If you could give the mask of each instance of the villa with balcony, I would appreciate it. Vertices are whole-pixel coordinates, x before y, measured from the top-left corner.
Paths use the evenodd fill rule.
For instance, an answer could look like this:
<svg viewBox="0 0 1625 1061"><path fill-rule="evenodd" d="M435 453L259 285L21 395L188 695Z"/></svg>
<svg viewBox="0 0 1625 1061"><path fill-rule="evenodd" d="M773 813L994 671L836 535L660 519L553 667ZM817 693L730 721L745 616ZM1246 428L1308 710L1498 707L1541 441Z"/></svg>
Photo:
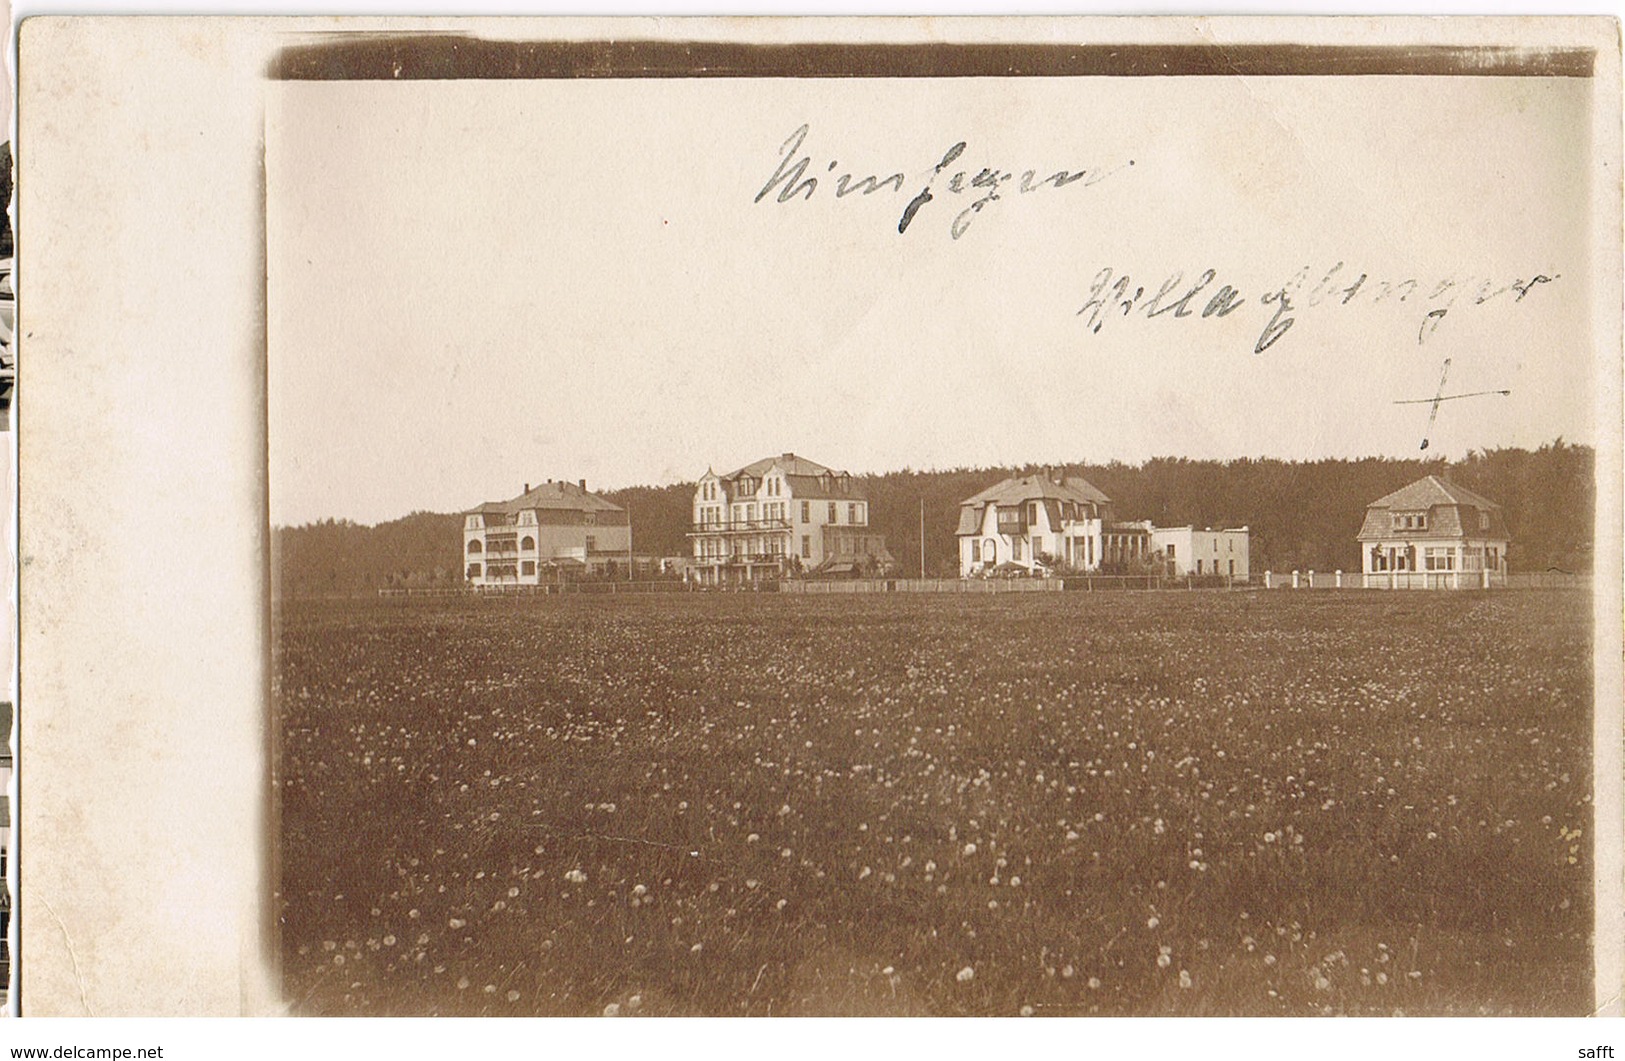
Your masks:
<svg viewBox="0 0 1625 1061"><path fill-rule="evenodd" d="M585 479L574 483L550 480L506 501L488 502L464 514L463 557L465 582L478 588L545 584L624 568L631 556L631 526L625 509L587 490Z"/></svg>
<svg viewBox="0 0 1625 1061"><path fill-rule="evenodd" d="M838 577L882 573L895 566L882 536L869 528L869 503L863 488L848 474L789 453L757 461L722 476L709 469L696 485L689 538L693 550L687 578L705 585L746 584L798 575Z"/></svg>

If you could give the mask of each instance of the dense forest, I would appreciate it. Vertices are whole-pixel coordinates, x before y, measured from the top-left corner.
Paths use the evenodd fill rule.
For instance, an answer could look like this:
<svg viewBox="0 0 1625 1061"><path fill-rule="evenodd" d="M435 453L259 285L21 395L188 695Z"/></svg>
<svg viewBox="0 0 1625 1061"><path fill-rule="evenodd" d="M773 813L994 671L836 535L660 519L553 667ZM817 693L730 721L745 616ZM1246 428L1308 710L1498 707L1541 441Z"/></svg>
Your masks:
<svg viewBox="0 0 1625 1061"><path fill-rule="evenodd" d="M1066 464L1066 474L1084 476L1113 499L1119 519L1148 519L1161 526L1250 526L1253 570L1358 570L1357 534L1366 504L1424 475L1450 473L1455 482L1502 505L1514 539L1507 556L1512 571L1587 571L1591 563L1594 501L1594 450L1558 440L1534 451L1512 448L1475 452L1460 462L1384 459L1296 461L1245 459L1222 462L1159 457L1142 464ZM391 586L454 585L460 580L461 516L422 512L372 527L332 520L273 531L273 568L279 591L291 595L363 592ZM959 502L1008 475L1037 472L1038 464L1019 467L895 472L865 478L872 521L907 574L919 572L921 515L924 511L926 572L937 577L957 575L956 529ZM654 556L685 555L693 484L608 490L602 495L630 510L636 553Z"/></svg>

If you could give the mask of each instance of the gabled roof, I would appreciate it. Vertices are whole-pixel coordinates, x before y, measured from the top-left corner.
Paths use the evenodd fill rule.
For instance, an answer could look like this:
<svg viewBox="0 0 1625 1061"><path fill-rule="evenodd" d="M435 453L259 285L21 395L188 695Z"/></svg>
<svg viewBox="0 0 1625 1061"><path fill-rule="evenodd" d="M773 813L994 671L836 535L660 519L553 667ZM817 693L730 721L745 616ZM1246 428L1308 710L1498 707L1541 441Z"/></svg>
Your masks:
<svg viewBox="0 0 1625 1061"><path fill-rule="evenodd" d="M1067 477L1059 482L1043 473L1024 476L1007 478L960 503L977 506L989 503L1004 505L1016 505L1032 500L1049 499L1098 504L1108 504L1111 500L1102 492L1082 477Z"/></svg>
<svg viewBox="0 0 1625 1061"><path fill-rule="evenodd" d="M961 502L960 522L956 533L961 536L980 533L986 505L1017 507L1032 501L1044 501L1053 526L1059 519L1058 503L1063 502L1101 506L1110 504L1110 498L1082 477L1065 477L1059 481L1048 474L1039 473L1020 477L1007 478Z"/></svg>
<svg viewBox="0 0 1625 1061"><path fill-rule="evenodd" d="M743 476L760 479L776 466L789 484L793 498L804 500L866 500L866 493L855 478L844 472L836 470L791 453L785 453L780 456L766 458L753 462L719 478L728 485L729 494L732 499L734 484ZM829 477L830 485L825 488L823 479ZM843 479L848 486L847 490L840 489Z"/></svg>
<svg viewBox="0 0 1625 1061"><path fill-rule="evenodd" d="M1362 541L1478 538L1492 540L1509 540L1509 532L1500 506L1452 482L1430 475L1389 494L1369 505L1357 539ZM1422 511L1429 514L1425 528L1394 528L1393 523L1394 514ZM1477 515L1463 517L1464 510L1487 515L1487 527L1480 527Z"/></svg>
<svg viewBox="0 0 1625 1061"><path fill-rule="evenodd" d="M792 453L786 453L780 456L764 458L748 464L721 478L732 480L744 474L759 478L776 465L786 476L803 476L816 477L824 474L837 475L842 474L832 469Z"/></svg>
<svg viewBox="0 0 1625 1061"><path fill-rule="evenodd" d="M525 510L557 510L601 512L605 511L622 512L622 507L586 490L577 484L561 480L537 485L527 492L507 501L486 502L470 511L474 513L514 515Z"/></svg>
<svg viewBox="0 0 1625 1061"><path fill-rule="evenodd" d="M1424 511L1436 505L1465 505L1488 510L1500 509L1499 505L1452 482L1430 474L1371 503L1368 507L1405 511Z"/></svg>

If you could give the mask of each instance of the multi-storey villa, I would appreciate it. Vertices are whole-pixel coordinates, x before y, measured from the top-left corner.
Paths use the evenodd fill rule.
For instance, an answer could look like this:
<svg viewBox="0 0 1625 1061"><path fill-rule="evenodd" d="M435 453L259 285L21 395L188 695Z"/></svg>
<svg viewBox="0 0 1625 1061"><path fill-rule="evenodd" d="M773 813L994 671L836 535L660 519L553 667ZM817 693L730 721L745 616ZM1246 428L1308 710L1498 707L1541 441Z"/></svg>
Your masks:
<svg viewBox="0 0 1625 1061"><path fill-rule="evenodd" d="M549 481L533 488L527 483L522 494L510 500L486 503L464 514L463 549L466 581L477 587L542 584L575 574L601 573L613 569L625 570L631 554L631 530L628 515L620 506L587 491L585 482Z"/></svg>
<svg viewBox="0 0 1625 1061"><path fill-rule="evenodd" d="M1248 527L1214 531L1193 528L1156 528L1151 522L1116 520L1112 500L1087 480L1048 470L1040 473L1006 479L962 502L958 531L961 577L969 577L1001 570L1044 573L1058 568L1091 572L1156 573L1171 577L1190 574L1227 576L1245 579L1248 575Z"/></svg>
<svg viewBox="0 0 1625 1061"><path fill-rule="evenodd" d="M1150 556L1150 524L1115 522L1111 499L1085 479L1048 471L1025 476L1008 478L962 502L958 530L961 576L968 577L1003 567L1019 567L1035 572L1061 566L1084 572L1143 562Z"/></svg>
<svg viewBox="0 0 1625 1061"><path fill-rule="evenodd" d="M1500 506L1444 478L1429 475L1369 504L1359 536L1364 583L1367 588L1486 588L1506 583L1506 552L1511 538Z"/></svg>
<svg viewBox="0 0 1625 1061"><path fill-rule="evenodd" d="M847 472L837 471L789 452L777 457L764 458L723 476L709 469L696 485L689 536L692 546L692 562L687 577L707 585L747 583L801 573L840 576L882 572L894 565L882 536L869 528L869 502L863 489Z"/></svg>

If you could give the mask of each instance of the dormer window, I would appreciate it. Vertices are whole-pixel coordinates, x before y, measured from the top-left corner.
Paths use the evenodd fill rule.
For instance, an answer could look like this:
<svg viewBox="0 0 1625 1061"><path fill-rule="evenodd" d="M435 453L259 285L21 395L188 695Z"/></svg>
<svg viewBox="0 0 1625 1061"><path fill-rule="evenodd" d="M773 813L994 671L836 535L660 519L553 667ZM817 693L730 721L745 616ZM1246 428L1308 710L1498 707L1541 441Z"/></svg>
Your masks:
<svg viewBox="0 0 1625 1061"><path fill-rule="evenodd" d="M1478 514L1478 527L1480 531L1486 531L1489 529L1490 521L1488 512L1479 509Z"/></svg>

